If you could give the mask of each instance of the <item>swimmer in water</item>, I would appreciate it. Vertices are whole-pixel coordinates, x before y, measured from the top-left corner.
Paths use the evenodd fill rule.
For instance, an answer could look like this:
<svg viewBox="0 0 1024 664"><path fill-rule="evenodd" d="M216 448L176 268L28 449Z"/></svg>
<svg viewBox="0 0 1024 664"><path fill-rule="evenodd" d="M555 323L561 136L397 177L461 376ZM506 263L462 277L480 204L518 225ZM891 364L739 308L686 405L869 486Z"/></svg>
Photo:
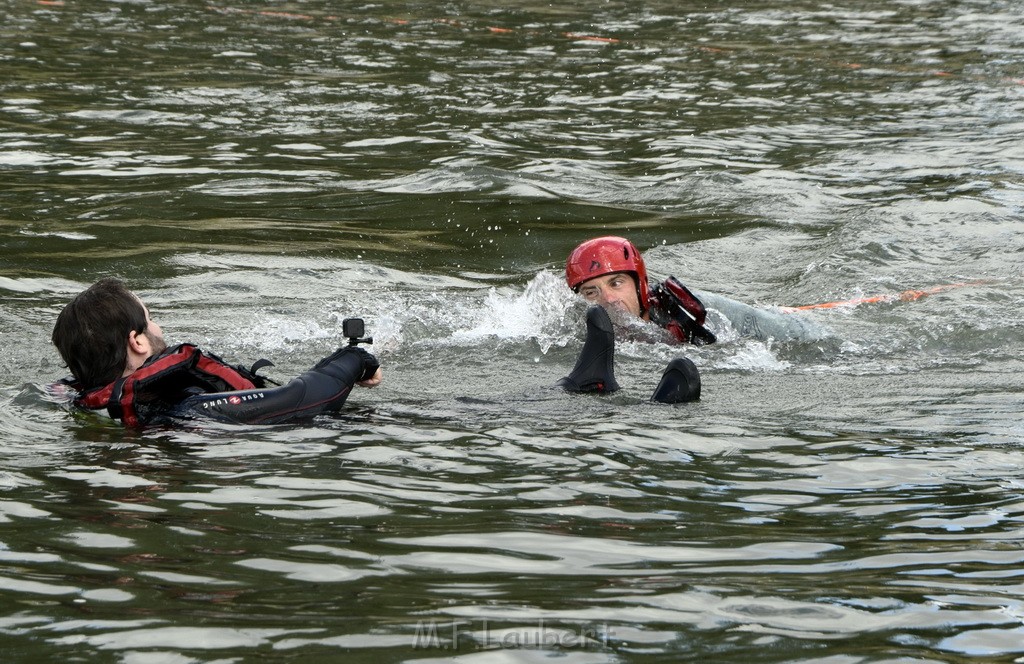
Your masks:
<svg viewBox="0 0 1024 664"><path fill-rule="evenodd" d="M159 325L155 323L143 302L117 279L105 277L77 296L59 313L51 338L73 376L60 382L61 391L75 407L106 414L131 427L199 419L248 424L274 424L306 420L320 414L336 412L344 404L354 384L372 388L383 380L377 358L355 345L371 340L354 338L362 335L361 327L349 343L285 385L277 385L256 373L260 367L272 364L263 359L250 369L231 365L189 343L168 348Z"/></svg>
<svg viewBox="0 0 1024 664"><path fill-rule="evenodd" d="M743 336L764 340L771 339L819 340L825 334L800 316L756 308L722 296L693 291L672 276L652 286L649 281L645 261L635 245L627 239L619 236L603 236L584 241L570 253L566 262L565 275L568 286L594 306L588 313L588 338L576 367L563 386L574 391L612 392L618 388L611 373L610 357L612 350L596 352L587 348L610 348L615 336L610 318L595 313L595 308L610 312L619 321L632 319L652 323L665 330L669 343L703 345L717 343L718 337L707 325L708 306L718 312ZM669 363L652 400L670 402L692 401L700 397L700 379L696 368L688 358L678 358ZM593 389L583 390L574 388L590 379Z"/></svg>

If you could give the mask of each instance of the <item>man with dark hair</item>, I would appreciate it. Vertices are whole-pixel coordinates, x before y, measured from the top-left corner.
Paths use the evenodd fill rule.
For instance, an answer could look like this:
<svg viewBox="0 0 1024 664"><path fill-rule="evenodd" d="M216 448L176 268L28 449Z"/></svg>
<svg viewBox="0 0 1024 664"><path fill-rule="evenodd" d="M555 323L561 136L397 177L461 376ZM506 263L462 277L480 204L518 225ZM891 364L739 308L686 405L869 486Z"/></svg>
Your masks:
<svg viewBox="0 0 1024 664"><path fill-rule="evenodd" d="M144 304L117 279L106 278L99 281L71 301L58 316L52 335L52 341L82 389L90 389L110 382L133 371L150 356L163 352L166 348L161 329L152 320Z"/></svg>
<svg viewBox="0 0 1024 664"><path fill-rule="evenodd" d="M84 409L102 411L130 426L172 422L200 417L235 423L279 423L296 421L339 410L355 384L373 388L383 379L376 357L350 343L285 385L271 387L268 380L255 372L267 361L258 362L251 370L226 364L222 359L189 343L167 348L161 328L152 320L144 303L117 279L104 278L74 298L59 314L51 338L74 377L64 382L75 390L74 405Z"/></svg>

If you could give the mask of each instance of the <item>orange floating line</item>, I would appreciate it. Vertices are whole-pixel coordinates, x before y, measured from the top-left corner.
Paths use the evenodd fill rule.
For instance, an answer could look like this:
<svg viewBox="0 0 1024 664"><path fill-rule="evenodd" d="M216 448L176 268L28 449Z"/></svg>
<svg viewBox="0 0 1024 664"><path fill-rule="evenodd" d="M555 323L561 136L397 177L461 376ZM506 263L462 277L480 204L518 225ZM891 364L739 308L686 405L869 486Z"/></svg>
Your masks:
<svg viewBox="0 0 1024 664"><path fill-rule="evenodd" d="M492 26L488 26L486 29L493 33L505 34L509 33L513 33L515 31L512 29L504 28Z"/></svg>
<svg viewBox="0 0 1024 664"><path fill-rule="evenodd" d="M917 289L907 290L896 294L882 295L854 298L845 300L789 307L779 307L779 310L785 313L792 313L802 311L856 306L862 304L896 301L913 301L925 296L951 289L987 283L983 281L972 281L959 283L947 284L921 290Z"/></svg>

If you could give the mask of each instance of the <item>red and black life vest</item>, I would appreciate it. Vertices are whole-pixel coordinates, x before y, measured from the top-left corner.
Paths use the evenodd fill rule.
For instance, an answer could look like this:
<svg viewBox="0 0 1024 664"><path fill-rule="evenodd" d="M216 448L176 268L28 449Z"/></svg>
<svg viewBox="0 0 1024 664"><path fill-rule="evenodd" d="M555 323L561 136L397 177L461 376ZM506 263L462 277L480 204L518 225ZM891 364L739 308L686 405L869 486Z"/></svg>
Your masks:
<svg viewBox="0 0 1024 664"><path fill-rule="evenodd" d="M706 310L703 304L693 293L674 277L670 277L650 290L650 316L651 320L668 330L681 342L702 345L715 343L717 337L705 327Z"/></svg>
<svg viewBox="0 0 1024 664"><path fill-rule="evenodd" d="M264 379L242 368L230 366L214 355L205 353L193 344L180 344L151 359L129 376L118 379L108 385L85 392L74 401L77 406L94 410L105 408L112 418L118 419L128 426L141 426L153 414L170 408L190 394L246 390L264 386Z"/></svg>

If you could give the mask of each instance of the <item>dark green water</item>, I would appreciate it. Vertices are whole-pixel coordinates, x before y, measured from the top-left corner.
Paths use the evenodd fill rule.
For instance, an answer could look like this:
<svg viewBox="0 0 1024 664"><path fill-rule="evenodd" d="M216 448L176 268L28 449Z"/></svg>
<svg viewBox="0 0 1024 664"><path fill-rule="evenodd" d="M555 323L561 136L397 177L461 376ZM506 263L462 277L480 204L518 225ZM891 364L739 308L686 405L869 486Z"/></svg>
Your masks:
<svg viewBox="0 0 1024 664"><path fill-rule="evenodd" d="M346 3L0 2L0 446L0 653L10 662L533 662L1012 662L1024 657L1022 402L1024 203L1024 10L1009 0L866 1L847 7L805 2ZM148 303L170 342L194 341L240 363L269 356L286 379L336 347L344 316L364 316L386 370L385 385L354 394L344 416L299 427L206 427L132 432L53 407L41 388L64 372L48 338L57 312L74 294L108 273L124 278ZM607 232L631 236L657 276L674 274L695 288L767 309L970 282L923 298L793 314L826 334L813 338L753 340L712 311L722 343L696 350L625 340L616 353L621 392L607 398L570 396L546 388L570 370L582 342L582 310L559 276L566 253L582 239ZM676 408L646 403L665 362L683 352L700 365L703 401Z"/></svg>

